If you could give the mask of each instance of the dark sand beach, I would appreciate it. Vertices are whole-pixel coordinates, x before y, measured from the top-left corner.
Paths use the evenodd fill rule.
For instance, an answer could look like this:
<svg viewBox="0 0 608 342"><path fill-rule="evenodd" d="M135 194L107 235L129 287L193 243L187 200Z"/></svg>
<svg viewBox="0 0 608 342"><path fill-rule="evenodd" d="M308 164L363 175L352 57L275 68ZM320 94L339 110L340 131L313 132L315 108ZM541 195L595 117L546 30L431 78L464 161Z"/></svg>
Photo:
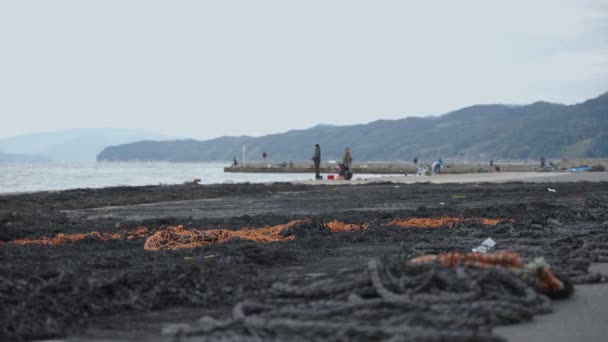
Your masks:
<svg viewBox="0 0 608 342"><path fill-rule="evenodd" d="M590 265L608 260L608 182L591 182L529 182L442 184L384 182L368 184L329 186L281 183L129 187L6 195L0 197L0 337L7 340L63 338L70 340L121 340L194 341L210 339L303 339L388 339L401 336L403 340L499 341L505 338L516 340L524 331L536 331L534 340L550 340L571 321L555 325L554 319L604 312L604 304L582 311L594 298L606 304L606 278ZM543 256L560 280L575 284L575 294L566 299L548 301L542 294L532 298L520 281L505 272L467 266L447 269L438 265L402 266L416 256L449 252L468 252L489 236L497 242L497 249L519 253L526 263ZM149 242L150 236L176 237L165 227L178 226L200 230L279 227L272 241L214 235L198 241L196 248L166 248L179 245ZM391 302L386 296L399 293L399 287L409 290L407 306L399 295ZM299 309L323 299L324 306L304 312ZM576 336L599 336L596 329ZM289 301L301 311L285 311ZM495 327L509 325L509 329L493 333ZM420 279L417 285L408 285L408 279ZM360 305L359 309L347 309L345 305ZM383 329L375 331L367 322ZM396 327L408 327L407 334Z"/></svg>

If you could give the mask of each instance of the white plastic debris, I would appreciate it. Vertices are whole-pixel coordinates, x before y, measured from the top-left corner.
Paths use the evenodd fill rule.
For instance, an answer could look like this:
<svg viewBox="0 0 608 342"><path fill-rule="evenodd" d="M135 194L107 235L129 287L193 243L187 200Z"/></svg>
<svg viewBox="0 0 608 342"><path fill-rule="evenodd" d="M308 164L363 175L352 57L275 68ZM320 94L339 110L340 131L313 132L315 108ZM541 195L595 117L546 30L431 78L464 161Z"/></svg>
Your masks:
<svg viewBox="0 0 608 342"><path fill-rule="evenodd" d="M438 204L442 205L445 205L445 202L441 202Z"/></svg>
<svg viewBox="0 0 608 342"><path fill-rule="evenodd" d="M482 242L481 245L472 249L473 252L485 253L491 250L496 246L496 242L491 238L488 238Z"/></svg>
<svg viewBox="0 0 608 342"><path fill-rule="evenodd" d="M556 192L556 189L548 188L547 187L547 191L552 192Z"/></svg>
<svg viewBox="0 0 608 342"><path fill-rule="evenodd" d="M496 242L491 238L490 237L483 241L482 244L490 248L492 248L496 246Z"/></svg>

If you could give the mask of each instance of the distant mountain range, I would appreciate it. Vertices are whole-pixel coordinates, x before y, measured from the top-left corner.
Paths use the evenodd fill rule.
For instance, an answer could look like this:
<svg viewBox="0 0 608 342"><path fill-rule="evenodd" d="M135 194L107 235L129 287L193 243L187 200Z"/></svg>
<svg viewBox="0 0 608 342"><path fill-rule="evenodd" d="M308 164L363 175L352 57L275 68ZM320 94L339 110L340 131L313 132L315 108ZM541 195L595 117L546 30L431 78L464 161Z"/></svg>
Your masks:
<svg viewBox="0 0 608 342"><path fill-rule="evenodd" d="M120 129L100 128L92 128L88 129L76 129L54 132L35 133L0 139L0 161L46 161L50 160L59 161L95 161L97 155L106 147L110 145L122 144L147 139L160 139L167 138L159 134L153 134L137 131Z"/></svg>
<svg viewBox="0 0 608 342"><path fill-rule="evenodd" d="M270 159L277 161L298 160L309 160L313 151L313 144L318 143L322 146L323 159L339 159L345 146L351 147L355 160L410 160L415 156L424 159L445 158L487 160L491 158L526 159L573 157L608 157L608 93L596 98L574 105L539 102L528 105L478 105L465 108L436 117L412 117L396 120L380 120L365 124L344 126L318 125L313 128L257 137L225 137L209 140L142 141L105 148L97 157L97 161L125 161L129 160L152 161L193 161L230 160L234 155L241 159L242 146L246 146L246 159L251 160L261 160L261 154L266 151Z"/></svg>
<svg viewBox="0 0 608 342"><path fill-rule="evenodd" d="M0 152L0 163L7 162L24 162L31 163L42 162L46 162L50 160L44 157L36 156L19 154L15 154L5 153Z"/></svg>

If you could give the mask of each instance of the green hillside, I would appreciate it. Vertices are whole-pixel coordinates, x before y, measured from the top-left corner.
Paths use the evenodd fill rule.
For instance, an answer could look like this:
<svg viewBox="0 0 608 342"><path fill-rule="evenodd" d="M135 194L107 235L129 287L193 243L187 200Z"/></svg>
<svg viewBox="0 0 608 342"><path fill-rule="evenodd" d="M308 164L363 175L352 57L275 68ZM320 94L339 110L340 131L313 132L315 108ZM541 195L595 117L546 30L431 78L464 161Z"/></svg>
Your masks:
<svg viewBox="0 0 608 342"><path fill-rule="evenodd" d="M226 137L205 141L188 140L174 141L144 141L123 145L107 147L96 157L100 161L140 160L196 161L215 160L229 160L235 155L240 157L242 145L247 145L247 160L258 160L265 150L273 161L310 160L313 144L321 143L324 159L338 159L345 146L350 146L357 160L409 160L415 156L426 160L439 157L485 160L489 158L536 159L543 155L549 158L572 157L608 157L608 93L577 105L567 105L539 102L523 106L495 105L478 105L461 109L438 117L416 118L412 117L398 120L380 120L365 124L346 126L321 125L308 129L291 131L259 137Z"/></svg>

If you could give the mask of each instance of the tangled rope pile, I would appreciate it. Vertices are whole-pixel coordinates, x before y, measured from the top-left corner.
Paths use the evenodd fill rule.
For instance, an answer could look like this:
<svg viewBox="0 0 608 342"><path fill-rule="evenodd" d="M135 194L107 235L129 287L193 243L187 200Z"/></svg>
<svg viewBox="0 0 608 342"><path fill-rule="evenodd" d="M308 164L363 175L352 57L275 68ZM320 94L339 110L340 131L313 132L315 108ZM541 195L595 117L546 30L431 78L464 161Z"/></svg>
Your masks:
<svg viewBox="0 0 608 342"><path fill-rule="evenodd" d="M396 341L502 341L492 334L490 329L495 325L515 323L530 320L535 314L549 312L551 308L550 300L544 295L537 292L517 274L501 267L477 267L464 265L454 268L435 263L416 264L395 258L385 263L375 259L370 261L367 267L293 284L275 284L261 300L241 302L235 306L230 319L219 320L206 316L194 325L169 325L163 330L164 334L176 337L195 337L199 341L224 340L288 340L292 341L329 340L365 341L369 340Z"/></svg>
<svg viewBox="0 0 608 342"><path fill-rule="evenodd" d="M202 231L197 229L184 229L183 226L175 226L162 228L146 239L144 249L149 250L172 249L172 250L193 248L215 243L227 241L231 239L238 238L265 243L291 240L295 237L291 235L281 235L284 231L305 221L295 220L285 224L258 228L242 228L237 230L221 229L214 229Z"/></svg>
<svg viewBox="0 0 608 342"><path fill-rule="evenodd" d="M542 257L538 258L527 264L522 261L519 254L506 251L501 251L487 254L475 252L473 253L447 253L436 255L426 255L415 258L409 261L415 264L424 264L437 262L445 267L457 267L463 265L467 265L479 267L502 267L514 273L530 284L534 286L537 291L547 295L552 298L565 298L570 295L572 288L556 277Z"/></svg>

